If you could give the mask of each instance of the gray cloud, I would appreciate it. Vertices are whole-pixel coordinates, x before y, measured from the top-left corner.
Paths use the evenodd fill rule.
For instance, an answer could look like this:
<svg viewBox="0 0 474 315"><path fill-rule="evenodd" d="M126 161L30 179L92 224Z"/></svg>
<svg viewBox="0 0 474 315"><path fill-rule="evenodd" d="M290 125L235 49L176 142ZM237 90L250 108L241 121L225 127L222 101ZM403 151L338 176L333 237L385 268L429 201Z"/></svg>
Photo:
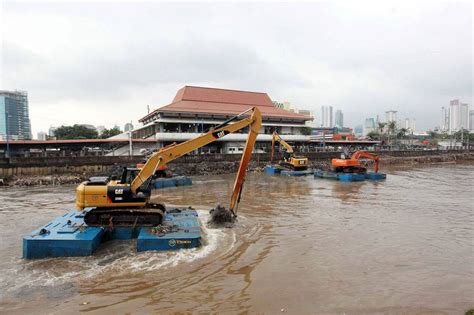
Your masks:
<svg viewBox="0 0 474 315"><path fill-rule="evenodd" d="M91 2L66 4L50 3L35 4L7 3L4 7L3 88L29 90L33 125L40 128L63 121L83 120L98 124L102 115L107 115L108 121L120 123L141 117L147 103L155 107L169 103L177 89L187 84L265 91L275 100L289 100L300 108L314 109L318 115L320 105L332 105L346 112L346 121L352 126L389 109L398 109L402 116L417 118L418 126L425 128L432 127L439 122L439 108L455 97L472 104L472 7L470 3L424 3L387 5L359 4L350 6L327 3L225 3L221 4L143 3L138 6L131 3L96 4ZM46 111L57 113L55 120L47 121Z"/></svg>

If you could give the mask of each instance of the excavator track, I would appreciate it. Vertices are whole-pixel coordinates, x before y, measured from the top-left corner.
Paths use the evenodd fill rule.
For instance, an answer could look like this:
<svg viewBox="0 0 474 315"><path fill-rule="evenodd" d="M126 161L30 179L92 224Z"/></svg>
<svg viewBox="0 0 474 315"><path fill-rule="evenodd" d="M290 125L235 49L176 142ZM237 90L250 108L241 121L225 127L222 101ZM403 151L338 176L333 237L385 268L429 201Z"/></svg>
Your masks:
<svg viewBox="0 0 474 315"><path fill-rule="evenodd" d="M161 224L163 220L165 211L165 207L160 204L149 204L144 208L131 208L127 209L115 208L96 208L87 212L84 218L85 223L89 226L112 227L125 227L148 226L155 226Z"/></svg>

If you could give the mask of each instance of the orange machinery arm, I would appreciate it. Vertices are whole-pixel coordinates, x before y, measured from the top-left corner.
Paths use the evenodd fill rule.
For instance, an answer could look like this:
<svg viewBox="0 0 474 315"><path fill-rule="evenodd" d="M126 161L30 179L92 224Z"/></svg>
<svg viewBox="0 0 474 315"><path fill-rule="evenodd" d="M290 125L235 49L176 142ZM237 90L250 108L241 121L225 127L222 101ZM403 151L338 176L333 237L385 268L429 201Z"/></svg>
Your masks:
<svg viewBox="0 0 474 315"><path fill-rule="evenodd" d="M369 159L374 160L375 164L374 165L374 169L375 173L377 173L379 169L379 163L380 157L377 155L373 154L363 151L357 151L352 155L351 159L354 160L358 160L361 158L365 158Z"/></svg>
<svg viewBox="0 0 474 315"><path fill-rule="evenodd" d="M206 133L198 137L179 144L174 145L151 155L139 173L131 184L131 191L136 194L140 186L148 180L155 172L158 168L176 159L197 149L213 142L221 138L230 133L234 133L250 125L250 128L244 151L241 160L235 181L229 209L235 214L236 208L240 200L240 196L248 164L250 160L254 145L259 131L261 127L262 120L260 111L257 107L253 107L228 120L222 124L210 130ZM242 118L250 112L250 117ZM234 121L243 118L237 122L230 124Z"/></svg>
<svg viewBox="0 0 474 315"><path fill-rule="evenodd" d="M290 154L294 152L293 148L285 141L284 141L276 131L274 131L272 135L272 144L271 157L270 161L272 164L275 150L275 142L279 142L286 150Z"/></svg>

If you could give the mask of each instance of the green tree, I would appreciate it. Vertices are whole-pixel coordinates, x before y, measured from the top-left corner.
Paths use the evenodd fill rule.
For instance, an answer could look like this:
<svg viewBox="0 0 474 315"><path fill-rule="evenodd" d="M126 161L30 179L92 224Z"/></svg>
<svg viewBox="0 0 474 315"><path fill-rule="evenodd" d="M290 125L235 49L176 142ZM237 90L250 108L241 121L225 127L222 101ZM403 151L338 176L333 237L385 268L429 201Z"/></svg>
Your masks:
<svg viewBox="0 0 474 315"><path fill-rule="evenodd" d="M396 129L397 125L396 127L396 122L394 121L390 121L387 126L388 132L388 138L389 142L391 138L395 133Z"/></svg>
<svg viewBox="0 0 474 315"><path fill-rule="evenodd" d="M60 127L55 130L55 135L57 139L94 139L98 138L98 132L94 129L89 128L83 125L80 125L76 124L72 126L64 126L64 125Z"/></svg>
<svg viewBox="0 0 474 315"><path fill-rule="evenodd" d="M384 130L387 124L388 123L383 122L379 122L377 128L378 126L378 133L382 135L383 133L384 135Z"/></svg>
<svg viewBox="0 0 474 315"><path fill-rule="evenodd" d="M372 131L370 132L365 136L370 140L381 140L381 135L376 131Z"/></svg>
<svg viewBox="0 0 474 315"><path fill-rule="evenodd" d="M122 132L118 127L114 127L110 129L104 129L100 136L100 137L104 139L109 138L122 133Z"/></svg>
<svg viewBox="0 0 474 315"><path fill-rule="evenodd" d="M403 139L407 138L408 129L404 128L400 128L397 133L397 138L399 139Z"/></svg>
<svg viewBox="0 0 474 315"><path fill-rule="evenodd" d="M300 130L302 135L311 135L312 129L309 127L302 127Z"/></svg>

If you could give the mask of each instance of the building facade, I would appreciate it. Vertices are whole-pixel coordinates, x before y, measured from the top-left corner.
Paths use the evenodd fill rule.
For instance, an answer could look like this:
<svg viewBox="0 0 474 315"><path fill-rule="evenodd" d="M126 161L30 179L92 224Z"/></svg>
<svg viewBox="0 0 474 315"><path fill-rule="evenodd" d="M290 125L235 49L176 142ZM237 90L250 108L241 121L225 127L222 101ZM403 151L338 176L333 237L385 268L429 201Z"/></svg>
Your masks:
<svg viewBox="0 0 474 315"><path fill-rule="evenodd" d="M364 137L368 135L371 132L376 130L375 119L373 118L369 118L365 119L363 130L363 135Z"/></svg>
<svg viewBox="0 0 474 315"><path fill-rule="evenodd" d="M132 137L142 139L156 139L159 147L175 142L181 142L192 139L230 118L255 106L259 108L262 114L262 126L257 142L257 149L266 150L271 141L273 131L277 131L285 141L289 141L295 144L308 142L309 137L305 134L306 123L311 117L296 113L277 107L266 93L222 89L190 86L186 86L178 91L171 104L159 108L148 114L139 120L144 126L134 129ZM244 146L247 138L247 132L245 130L239 133L231 134L199 150L200 152L219 153L239 153Z"/></svg>
<svg viewBox="0 0 474 315"><path fill-rule="evenodd" d="M470 131L474 131L474 110L470 110L469 113L469 129Z"/></svg>
<svg viewBox="0 0 474 315"><path fill-rule="evenodd" d="M341 110L336 110L335 115L335 127L341 129L342 129L344 125L343 120L343 114Z"/></svg>
<svg viewBox="0 0 474 315"><path fill-rule="evenodd" d="M31 127L29 115L28 96L26 92L20 91L0 91L0 136L2 139L21 140L27 140L32 139Z"/></svg>
<svg viewBox="0 0 474 315"><path fill-rule="evenodd" d="M449 133L453 133L462 129L469 129L469 108L468 104L461 103L459 99L455 99L450 101L449 114Z"/></svg>
<svg viewBox="0 0 474 315"><path fill-rule="evenodd" d="M393 122L397 122L397 111L393 110L390 110L385 112L386 116L385 117L385 122L388 123Z"/></svg>
<svg viewBox="0 0 474 315"><path fill-rule="evenodd" d="M333 110L332 106L322 106L321 125L321 127L326 128L332 128L333 126Z"/></svg>
<svg viewBox="0 0 474 315"><path fill-rule="evenodd" d="M448 132L450 128L449 125L450 121L449 108L445 107L442 107L441 110L440 132Z"/></svg>

